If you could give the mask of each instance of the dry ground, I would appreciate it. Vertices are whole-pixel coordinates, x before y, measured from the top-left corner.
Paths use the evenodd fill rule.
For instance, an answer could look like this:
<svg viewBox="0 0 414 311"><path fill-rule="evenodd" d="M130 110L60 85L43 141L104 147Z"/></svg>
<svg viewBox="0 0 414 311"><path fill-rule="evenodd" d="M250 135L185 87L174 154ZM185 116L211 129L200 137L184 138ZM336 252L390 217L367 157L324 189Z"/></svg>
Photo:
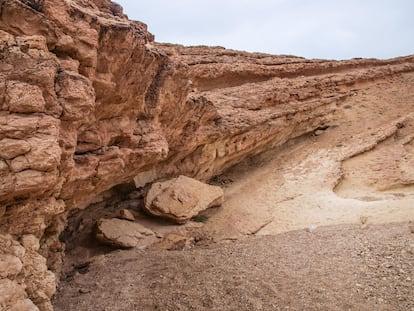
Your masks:
<svg viewBox="0 0 414 311"><path fill-rule="evenodd" d="M221 311L236 310L414 310L414 234L409 232L407 223L375 225L362 229L357 226L341 226L320 228L311 233L304 230L285 233L274 236L248 238L233 242L222 242L206 248L197 248L185 251L141 251L137 250L119 251L96 257L88 267L79 268L70 281L62 284L55 301L55 308L62 311L77 310L214 310Z"/></svg>

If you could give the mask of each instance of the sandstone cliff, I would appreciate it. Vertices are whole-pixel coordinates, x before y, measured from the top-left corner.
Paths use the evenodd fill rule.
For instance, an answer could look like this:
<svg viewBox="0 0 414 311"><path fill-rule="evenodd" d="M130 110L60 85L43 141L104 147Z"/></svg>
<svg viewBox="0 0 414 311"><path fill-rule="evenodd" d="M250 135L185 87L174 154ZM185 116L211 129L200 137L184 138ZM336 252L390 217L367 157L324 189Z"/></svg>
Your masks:
<svg viewBox="0 0 414 311"><path fill-rule="evenodd" d="M341 100L352 95L356 85L380 80L387 76L414 71L414 56L381 61L360 59L345 61L309 60L291 56L274 56L256 53L252 54L215 47L186 47L156 43L144 24L128 20L118 5L105 0L0 0L0 253L2 260L0 266L0 307L12 310L51 310L50 298L55 288L54 272L58 272L63 248L57 237L65 225L65 213L71 209L84 207L101 193L116 185L135 181L138 186L160 178L182 174L206 180L247 157L284 143L290 139L324 126Z"/></svg>

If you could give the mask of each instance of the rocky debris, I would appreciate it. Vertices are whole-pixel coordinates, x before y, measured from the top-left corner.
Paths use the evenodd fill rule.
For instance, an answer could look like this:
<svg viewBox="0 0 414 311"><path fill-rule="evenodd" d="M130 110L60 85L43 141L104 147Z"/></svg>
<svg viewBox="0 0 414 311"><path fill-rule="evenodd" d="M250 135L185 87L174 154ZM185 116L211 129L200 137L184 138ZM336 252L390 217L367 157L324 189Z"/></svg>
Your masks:
<svg viewBox="0 0 414 311"><path fill-rule="evenodd" d="M246 158L283 144L292 138L314 131L327 123L343 98L355 94L355 86L414 71L414 57L404 57L387 60L359 60L339 61L309 60L297 57L238 52L219 48L162 45L155 43L145 24L128 20L120 7L107 0L37 1L2 0L0 30L0 233L11 233L17 242L25 235L33 235L42 243L37 251L31 250L25 261L20 257L24 272L31 259L43 267L22 278L41 278L42 290L25 289L29 298L40 308L47 309L48 299L53 291L46 287L49 277L44 267L58 271L59 256L64 250L58 238L65 225L62 214L72 209L85 207L102 193L119 184L135 181L142 186L152 181L184 174L202 180L207 180ZM182 216L181 212L171 217L180 222L192 216ZM185 204L197 200L190 195ZM41 260L35 254L44 254ZM183 204L177 201L175 208Z"/></svg>
<svg viewBox="0 0 414 311"><path fill-rule="evenodd" d="M150 249L157 250L181 250L190 249L193 243L192 239L186 236L174 233L169 233L164 236L161 241L155 244L151 245Z"/></svg>
<svg viewBox="0 0 414 311"><path fill-rule="evenodd" d="M123 219L131 221L134 221L135 219L134 215L133 214L130 210L126 209L121 209L120 212L120 218Z"/></svg>
<svg viewBox="0 0 414 311"><path fill-rule="evenodd" d="M158 182L153 184L147 194L145 200L145 210L153 215L169 219L177 223L181 224L186 222L208 208L221 205L224 198L224 192L220 187L208 185L191 178L184 176L180 176L174 179L162 182Z"/></svg>
<svg viewBox="0 0 414 311"><path fill-rule="evenodd" d="M211 244L213 240L204 229L203 226L200 226L195 223L188 223L187 225L181 226L174 230L166 233L160 236L160 240L156 243L152 244L148 249L155 250L187 250L192 249L195 245L202 246L206 246Z"/></svg>
<svg viewBox="0 0 414 311"><path fill-rule="evenodd" d="M236 241L216 243L189 251L152 251L144 252L136 250L106 254L103 259L95 259L88 274L80 274L76 282L62 282L62 288L55 302L56 311L85 310L92 305L98 310L128 310L136 304L135 310L218 310L224 311L281 310L411 310L414 306L414 249L413 236L407 232L406 223L373 225L365 230L358 229L360 225L323 227L311 234L301 229L277 235L255 236ZM93 290L90 295L79 297L78 291L79 287Z"/></svg>
<svg viewBox="0 0 414 311"><path fill-rule="evenodd" d="M99 241L117 248L132 248L136 247L140 248L144 248L156 241L155 235L152 231L140 224L125 220L114 218L112 219L101 219L97 221L96 229L97 228L96 236Z"/></svg>

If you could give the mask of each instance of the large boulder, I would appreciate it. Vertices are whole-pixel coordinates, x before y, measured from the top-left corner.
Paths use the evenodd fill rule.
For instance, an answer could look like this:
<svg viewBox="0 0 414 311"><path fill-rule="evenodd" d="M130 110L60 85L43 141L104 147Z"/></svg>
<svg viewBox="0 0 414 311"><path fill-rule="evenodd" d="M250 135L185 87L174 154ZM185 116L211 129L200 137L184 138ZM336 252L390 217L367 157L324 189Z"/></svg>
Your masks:
<svg viewBox="0 0 414 311"><path fill-rule="evenodd" d="M102 219L98 220L97 225L97 232L96 236L98 240L106 244L119 248L134 248L132 247L144 248L156 241L156 237L152 231L138 223L132 222L131 221L114 218L115 219Z"/></svg>
<svg viewBox="0 0 414 311"><path fill-rule="evenodd" d="M220 187L208 185L191 178L184 176L181 176L167 181L154 183L148 192L145 199L145 210L153 215L169 219L177 223L181 224L186 222L203 211L214 206L218 206L222 204L224 195L223 191Z"/></svg>

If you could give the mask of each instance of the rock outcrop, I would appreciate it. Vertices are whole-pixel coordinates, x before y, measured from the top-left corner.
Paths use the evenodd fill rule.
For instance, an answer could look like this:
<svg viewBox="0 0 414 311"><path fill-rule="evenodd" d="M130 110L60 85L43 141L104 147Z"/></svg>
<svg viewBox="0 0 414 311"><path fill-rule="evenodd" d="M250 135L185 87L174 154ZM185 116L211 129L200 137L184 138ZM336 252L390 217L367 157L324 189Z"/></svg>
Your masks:
<svg viewBox="0 0 414 311"><path fill-rule="evenodd" d="M180 176L168 181L154 183L149 190L145 199L145 210L149 213L156 216L166 218L180 224L186 222L208 208L221 205L223 203L224 195L223 190L219 187L205 184L191 178L184 176Z"/></svg>
<svg viewBox="0 0 414 311"><path fill-rule="evenodd" d="M71 209L84 207L101 193L116 185L135 181L138 186L162 178L173 177L183 174L205 181L245 158L284 143L290 139L324 126L342 99L353 94L356 85L414 70L414 56L387 60L364 60L334 61L308 60L296 57L246 53L219 48L199 47L190 48L156 43L144 24L128 20L118 5L106 0L0 0L0 236L1 240L0 253L6 261L0 286L0 308L15 310L51 310L50 298L54 291L55 281L51 269L58 274L63 247L58 237L65 225L65 214Z"/></svg>

